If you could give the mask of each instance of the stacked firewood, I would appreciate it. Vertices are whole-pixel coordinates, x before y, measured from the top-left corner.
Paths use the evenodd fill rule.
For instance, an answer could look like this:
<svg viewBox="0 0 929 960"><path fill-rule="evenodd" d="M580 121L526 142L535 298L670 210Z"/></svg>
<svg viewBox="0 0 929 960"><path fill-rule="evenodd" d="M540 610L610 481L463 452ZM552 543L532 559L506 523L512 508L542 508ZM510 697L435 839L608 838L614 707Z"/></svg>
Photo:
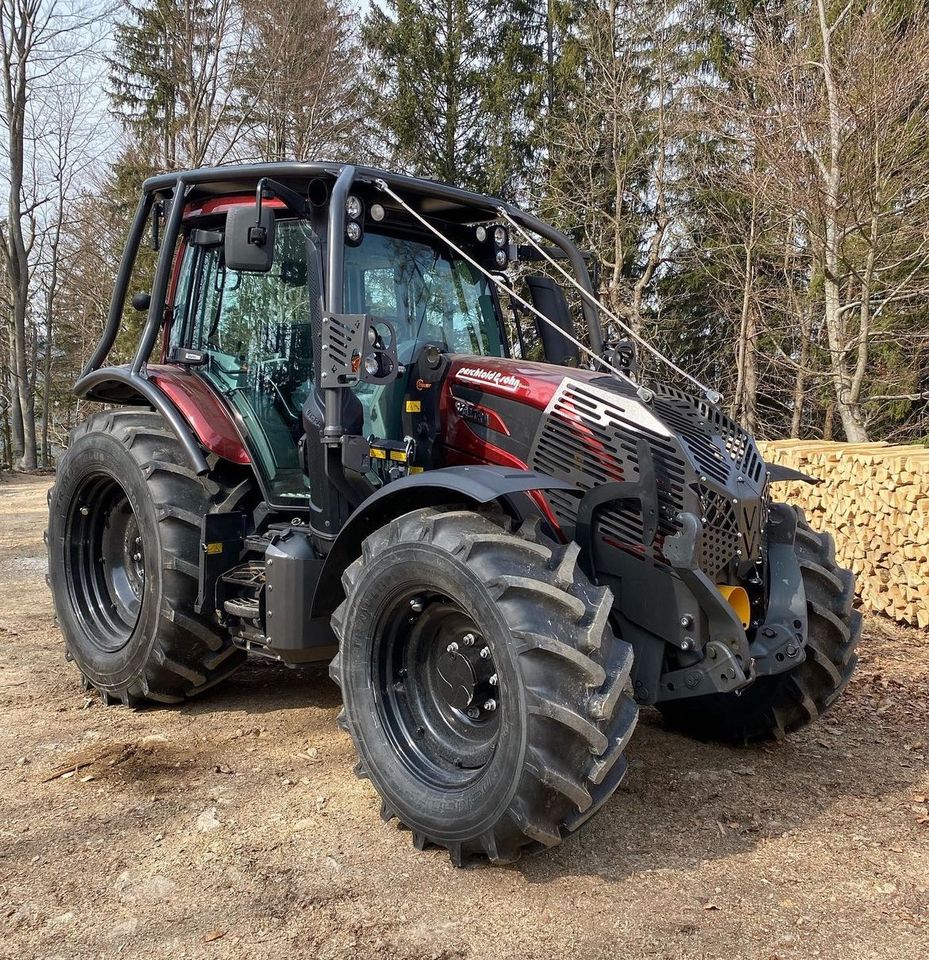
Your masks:
<svg viewBox="0 0 929 960"><path fill-rule="evenodd" d="M842 565L851 568L857 576L857 590L865 609L883 613L898 621L923 628L929 627L929 449L920 446L879 443L854 444L833 442L781 441L760 444L765 460L802 471L822 481L815 486L793 481L774 484L773 497L802 505L815 529L830 531L835 537L837 558Z"/></svg>

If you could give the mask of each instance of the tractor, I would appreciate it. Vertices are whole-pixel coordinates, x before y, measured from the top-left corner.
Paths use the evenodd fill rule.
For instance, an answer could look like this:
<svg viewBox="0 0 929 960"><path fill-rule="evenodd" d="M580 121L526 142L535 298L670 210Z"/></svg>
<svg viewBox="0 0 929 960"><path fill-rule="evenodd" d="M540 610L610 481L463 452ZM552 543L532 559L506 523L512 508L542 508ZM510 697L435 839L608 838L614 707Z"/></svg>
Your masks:
<svg viewBox="0 0 929 960"><path fill-rule="evenodd" d="M510 203L436 182L351 164L295 162L214 167L158 175L144 182L101 337L74 389L79 397L106 405L75 428L49 495L49 579L67 657L106 704L178 703L223 681L252 654L290 665L327 662L344 704L338 720L358 752L355 773L370 780L381 799L381 817L407 827L417 848L444 846L456 866L475 856L503 863L559 843L601 810L624 776L639 705L655 705L670 726L695 737L741 743L783 735L812 722L833 704L853 673L860 630L852 573L837 566L831 536L813 531L800 510L771 496L777 482L809 478L764 462L754 441L700 384L645 383L636 372L638 343L622 337L595 295L595 262L558 229ZM130 311L142 314L131 363L105 364ZM159 252L148 290L131 292L139 250L146 242Z"/></svg>

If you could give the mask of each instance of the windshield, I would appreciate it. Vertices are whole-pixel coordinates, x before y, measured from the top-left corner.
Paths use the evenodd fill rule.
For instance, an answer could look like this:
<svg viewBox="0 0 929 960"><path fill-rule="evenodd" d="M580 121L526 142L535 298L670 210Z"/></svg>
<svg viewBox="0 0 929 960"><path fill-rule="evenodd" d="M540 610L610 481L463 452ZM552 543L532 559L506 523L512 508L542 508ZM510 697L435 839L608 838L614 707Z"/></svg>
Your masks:
<svg viewBox="0 0 929 960"><path fill-rule="evenodd" d="M420 343L435 342L451 353L496 356L505 355L498 316L489 280L442 243L367 231L358 247L346 246L344 258L344 304L347 313L364 313L391 321L396 330L399 362L410 364ZM409 388L403 379L389 386L359 385L354 389L365 410L365 433L400 440L402 398Z"/></svg>
<svg viewBox="0 0 929 960"><path fill-rule="evenodd" d="M396 326L402 362L408 362L415 344L428 341L442 342L450 352L499 356L503 353L499 325L489 281L473 267L436 240L436 246L423 241L369 232L358 246L345 248L345 304L348 312L369 314L390 320Z"/></svg>

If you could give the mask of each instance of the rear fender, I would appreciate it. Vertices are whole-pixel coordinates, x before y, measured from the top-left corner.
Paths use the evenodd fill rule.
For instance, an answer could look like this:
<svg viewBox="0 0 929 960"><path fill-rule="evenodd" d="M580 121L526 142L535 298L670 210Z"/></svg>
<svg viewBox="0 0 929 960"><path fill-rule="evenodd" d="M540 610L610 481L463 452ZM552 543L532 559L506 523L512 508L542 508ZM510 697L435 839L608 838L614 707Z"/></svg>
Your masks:
<svg viewBox="0 0 929 960"><path fill-rule="evenodd" d="M337 536L329 553L315 591L311 616L318 617L331 613L344 597L340 578L346 567L360 555L363 541L370 533L399 516L421 508L447 505L473 507L496 502L516 521L542 515L529 492L550 489L577 490L571 483L528 470L518 470L488 465L439 468L401 478L378 490L356 509Z"/></svg>
<svg viewBox="0 0 929 960"><path fill-rule="evenodd" d="M74 386L74 393L80 397L101 402L122 405L147 405L161 413L182 444L196 473L205 474L208 468L201 449L238 464L249 465L251 461L230 414L217 395L205 381L191 372L174 366L148 365L147 375L132 372L128 366L103 367L82 376Z"/></svg>
<svg viewBox="0 0 929 960"><path fill-rule="evenodd" d="M147 368L149 380L165 393L182 415L204 448L222 458L237 464L246 465L251 464L251 459L239 435L230 413L211 386L201 377L189 370L171 365L151 365Z"/></svg>

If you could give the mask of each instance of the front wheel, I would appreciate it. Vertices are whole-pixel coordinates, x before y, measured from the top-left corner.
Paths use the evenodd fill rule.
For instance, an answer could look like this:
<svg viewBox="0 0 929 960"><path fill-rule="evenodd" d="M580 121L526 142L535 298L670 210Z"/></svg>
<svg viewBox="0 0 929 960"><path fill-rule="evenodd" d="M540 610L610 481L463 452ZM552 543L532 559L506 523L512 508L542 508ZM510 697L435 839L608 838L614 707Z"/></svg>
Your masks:
<svg viewBox="0 0 929 960"><path fill-rule="evenodd" d="M808 617L805 660L789 672L760 678L744 692L712 695L657 704L669 725L698 738L742 744L763 739L778 739L813 722L833 705L849 682L857 662L856 650L861 631L861 615L852 608L854 597L854 578L852 572L837 565L832 535L814 532L800 508L794 507L797 519L794 547L805 591Z"/></svg>
<svg viewBox="0 0 929 960"><path fill-rule="evenodd" d="M631 647L614 636L608 622L612 599L608 589L594 587L576 566L577 545L559 546L543 539L531 522L512 534L502 516L425 508L403 516L368 537L361 557L344 572L345 600L332 617L341 648L329 672L342 689L345 723L360 756L355 772L370 779L382 798L382 818L399 820L411 830L417 848L433 843L447 848L456 866L475 853L499 862L513 861L527 848L552 847L589 819L616 789L627 768L623 752L636 724L637 711L630 689Z"/></svg>

